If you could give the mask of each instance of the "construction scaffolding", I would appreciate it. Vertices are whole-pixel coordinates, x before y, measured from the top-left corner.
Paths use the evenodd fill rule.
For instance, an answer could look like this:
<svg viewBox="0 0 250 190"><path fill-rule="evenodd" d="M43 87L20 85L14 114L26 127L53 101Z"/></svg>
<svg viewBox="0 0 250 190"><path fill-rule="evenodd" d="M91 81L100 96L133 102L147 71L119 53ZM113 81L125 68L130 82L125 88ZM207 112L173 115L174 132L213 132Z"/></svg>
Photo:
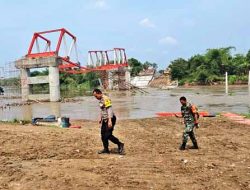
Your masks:
<svg viewBox="0 0 250 190"><path fill-rule="evenodd" d="M15 62L7 62L1 67L0 68L0 86L4 91L4 93L2 93L1 98L20 98L21 96L21 87L20 74L20 70L15 67Z"/></svg>
<svg viewBox="0 0 250 190"><path fill-rule="evenodd" d="M125 50L124 48L113 48L115 49L107 50L93 50L88 52L88 59L87 68L92 68L93 71L98 72L100 79L100 85L105 89L112 89L127 90L130 88L125 84L130 82L130 72L128 67L128 63Z"/></svg>

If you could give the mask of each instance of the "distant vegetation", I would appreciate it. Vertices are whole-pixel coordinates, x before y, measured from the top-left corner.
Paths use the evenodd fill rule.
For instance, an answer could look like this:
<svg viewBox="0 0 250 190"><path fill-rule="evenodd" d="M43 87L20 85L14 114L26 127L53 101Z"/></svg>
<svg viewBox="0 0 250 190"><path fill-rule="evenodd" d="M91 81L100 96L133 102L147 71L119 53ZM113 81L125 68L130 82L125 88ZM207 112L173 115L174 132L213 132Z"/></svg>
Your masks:
<svg viewBox="0 0 250 190"><path fill-rule="evenodd" d="M153 67L155 69L159 68L157 67L159 66L155 63L152 63L147 61L144 63L142 63L138 60L134 58L130 58L132 59L128 59L129 66L131 67L131 76L137 76L141 71L150 68L148 67Z"/></svg>
<svg viewBox="0 0 250 190"><path fill-rule="evenodd" d="M81 74L76 74L60 73L60 85L61 91L65 93L66 96L71 96L77 93L81 94L89 90L98 86L99 86L99 80L98 82L99 74L95 72L89 72L91 73Z"/></svg>
<svg viewBox="0 0 250 190"><path fill-rule="evenodd" d="M208 49L205 54L199 54L195 55L188 59L178 58L170 63L169 68L171 68L172 78L173 80L179 79L180 84L189 83L204 85L218 83L224 81L224 75L227 70L229 77L229 84L238 84L247 83L248 77L248 73L250 69L250 49L246 55L240 54L232 55L232 50L236 49L233 47L225 47L227 48L212 49Z"/></svg>
<svg viewBox="0 0 250 190"><path fill-rule="evenodd" d="M244 117L245 115L245 117L250 119L250 113L246 113L248 114L242 114Z"/></svg>
<svg viewBox="0 0 250 190"><path fill-rule="evenodd" d="M14 78L2 79L0 81L0 86L12 86L19 87L20 85L20 79L16 77L12 77Z"/></svg>
<svg viewBox="0 0 250 190"><path fill-rule="evenodd" d="M60 88L63 94L63 96L72 96L77 94L81 94L99 85L98 79L99 77L98 73L92 72L84 74L76 74L60 73L59 80L60 78ZM33 93L41 93L39 92L48 93L49 91L49 86L50 85L47 84L43 85L39 85L33 86ZM30 76L41 76L48 75L48 70L43 70L45 71L33 71Z"/></svg>
<svg viewBox="0 0 250 190"><path fill-rule="evenodd" d="M219 83L224 81L224 75L227 70L229 77L229 83L232 84L247 83L248 77L248 72L250 69L250 49L246 55L241 54L237 54L233 55L232 50L236 49L233 47L225 47L227 48L212 49L208 49L205 54L198 54L193 56L188 59L179 58L170 62L169 68L171 68L172 78L174 80L178 79L180 85L187 83L203 85ZM75 75L64 73L60 73L60 86L62 91L71 92L77 91L80 92L86 91L98 86L99 84L98 79L100 75L96 72L92 72L84 74L75 74ZM128 61L131 71L131 77L136 76L142 71L150 67L157 69L159 65L147 61L143 63L138 60L134 58L130 58ZM20 86L20 79L18 78L0 79L0 86ZM34 85L32 90L35 92L48 92L48 85ZM38 70L31 72L31 76L43 76L48 75L48 70L46 69L41 71ZM163 69L158 72L163 73Z"/></svg>

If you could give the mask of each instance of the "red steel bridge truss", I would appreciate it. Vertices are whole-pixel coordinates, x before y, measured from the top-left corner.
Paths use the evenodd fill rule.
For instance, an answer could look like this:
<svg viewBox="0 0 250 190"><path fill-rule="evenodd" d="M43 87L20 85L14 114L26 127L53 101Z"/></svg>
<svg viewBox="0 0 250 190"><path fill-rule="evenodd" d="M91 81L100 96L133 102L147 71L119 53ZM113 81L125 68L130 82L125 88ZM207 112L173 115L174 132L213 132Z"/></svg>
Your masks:
<svg viewBox="0 0 250 190"><path fill-rule="evenodd" d="M34 58L32 59L41 58L52 57L56 56L62 60L59 65L59 71L73 74L77 74L98 71L103 71L116 69L122 67L127 67L128 65L125 49L123 48L115 48L111 50L107 50L103 51L102 50L94 51L88 51L88 61L86 66L81 66L80 61L79 63L78 57L77 44L76 37L68 31L63 28L61 29L51 30L47 31L39 32L34 33L33 37L28 50L27 58Z"/></svg>

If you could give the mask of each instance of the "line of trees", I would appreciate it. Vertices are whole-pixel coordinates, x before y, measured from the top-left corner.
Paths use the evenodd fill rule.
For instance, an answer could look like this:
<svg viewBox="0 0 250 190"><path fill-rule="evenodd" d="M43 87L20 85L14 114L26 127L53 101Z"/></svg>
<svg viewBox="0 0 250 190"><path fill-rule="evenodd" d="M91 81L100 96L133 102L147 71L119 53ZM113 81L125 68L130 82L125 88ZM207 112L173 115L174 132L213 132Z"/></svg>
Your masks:
<svg viewBox="0 0 250 190"><path fill-rule="evenodd" d="M229 84L242 83L246 83L248 79L247 75L250 69L250 49L246 55L242 54L237 54L233 55L231 50L235 50L235 47L225 47L227 48L208 49L205 54L199 54L195 55L188 59L179 58L171 62L168 68L171 68L172 78L174 80L178 79L180 82L180 84L189 83L193 83L203 85L212 84L224 81L224 75L227 70L229 77Z"/></svg>
<svg viewBox="0 0 250 190"><path fill-rule="evenodd" d="M99 77L98 73L94 72L88 72L90 73L82 74L76 74L60 73L60 80L61 88L62 90L71 89L80 89L78 90L86 89L90 89L99 85L98 79Z"/></svg>
<svg viewBox="0 0 250 190"><path fill-rule="evenodd" d="M59 77L60 83L60 88L62 92L65 96L74 96L74 95L83 93L90 89L98 86L99 85L98 80L99 77L97 73L91 72L90 73L82 74L74 74L76 75L65 73L60 73ZM32 85L31 89L33 93L39 93L43 92L44 93L48 93L49 91L49 85L47 84L41 84L39 85ZM49 74L48 68L43 70L36 70L31 72L30 75L31 77L40 76L45 76Z"/></svg>

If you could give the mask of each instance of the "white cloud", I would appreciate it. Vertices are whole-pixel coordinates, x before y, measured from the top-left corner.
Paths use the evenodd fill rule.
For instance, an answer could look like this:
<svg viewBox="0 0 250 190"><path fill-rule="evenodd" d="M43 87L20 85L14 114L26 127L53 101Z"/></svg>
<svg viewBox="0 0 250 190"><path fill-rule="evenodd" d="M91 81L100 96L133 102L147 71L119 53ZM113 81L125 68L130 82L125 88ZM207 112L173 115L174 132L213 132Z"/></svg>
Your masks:
<svg viewBox="0 0 250 190"><path fill-rule="evenodd" d="M159 40L159 44L168 45L177 45L178 43L177 39L173 38L175 37L169 36L167 36Z"/></svg>
<svg viewBox="0 0 250 190"><path fill-rule="evenodd" d="M89 2L88 9L97 10L107 10L109 7L107 1L108 0L90 0Z"/></svg>
<svg viewBox="0 0 250 190"><path fill-rule="evenodd" d="M107 2L104 0L95 0L95 7L103 9L107 8L108 6L107 7Z"/></svg>
<svg viewBox="0 0 250 190"><path fill-rule="evenodd" d="M151 22L149 18L145 18L143 19L138 23L142 26L148 28L155 28L155 25L152 21Z"/></svg>

